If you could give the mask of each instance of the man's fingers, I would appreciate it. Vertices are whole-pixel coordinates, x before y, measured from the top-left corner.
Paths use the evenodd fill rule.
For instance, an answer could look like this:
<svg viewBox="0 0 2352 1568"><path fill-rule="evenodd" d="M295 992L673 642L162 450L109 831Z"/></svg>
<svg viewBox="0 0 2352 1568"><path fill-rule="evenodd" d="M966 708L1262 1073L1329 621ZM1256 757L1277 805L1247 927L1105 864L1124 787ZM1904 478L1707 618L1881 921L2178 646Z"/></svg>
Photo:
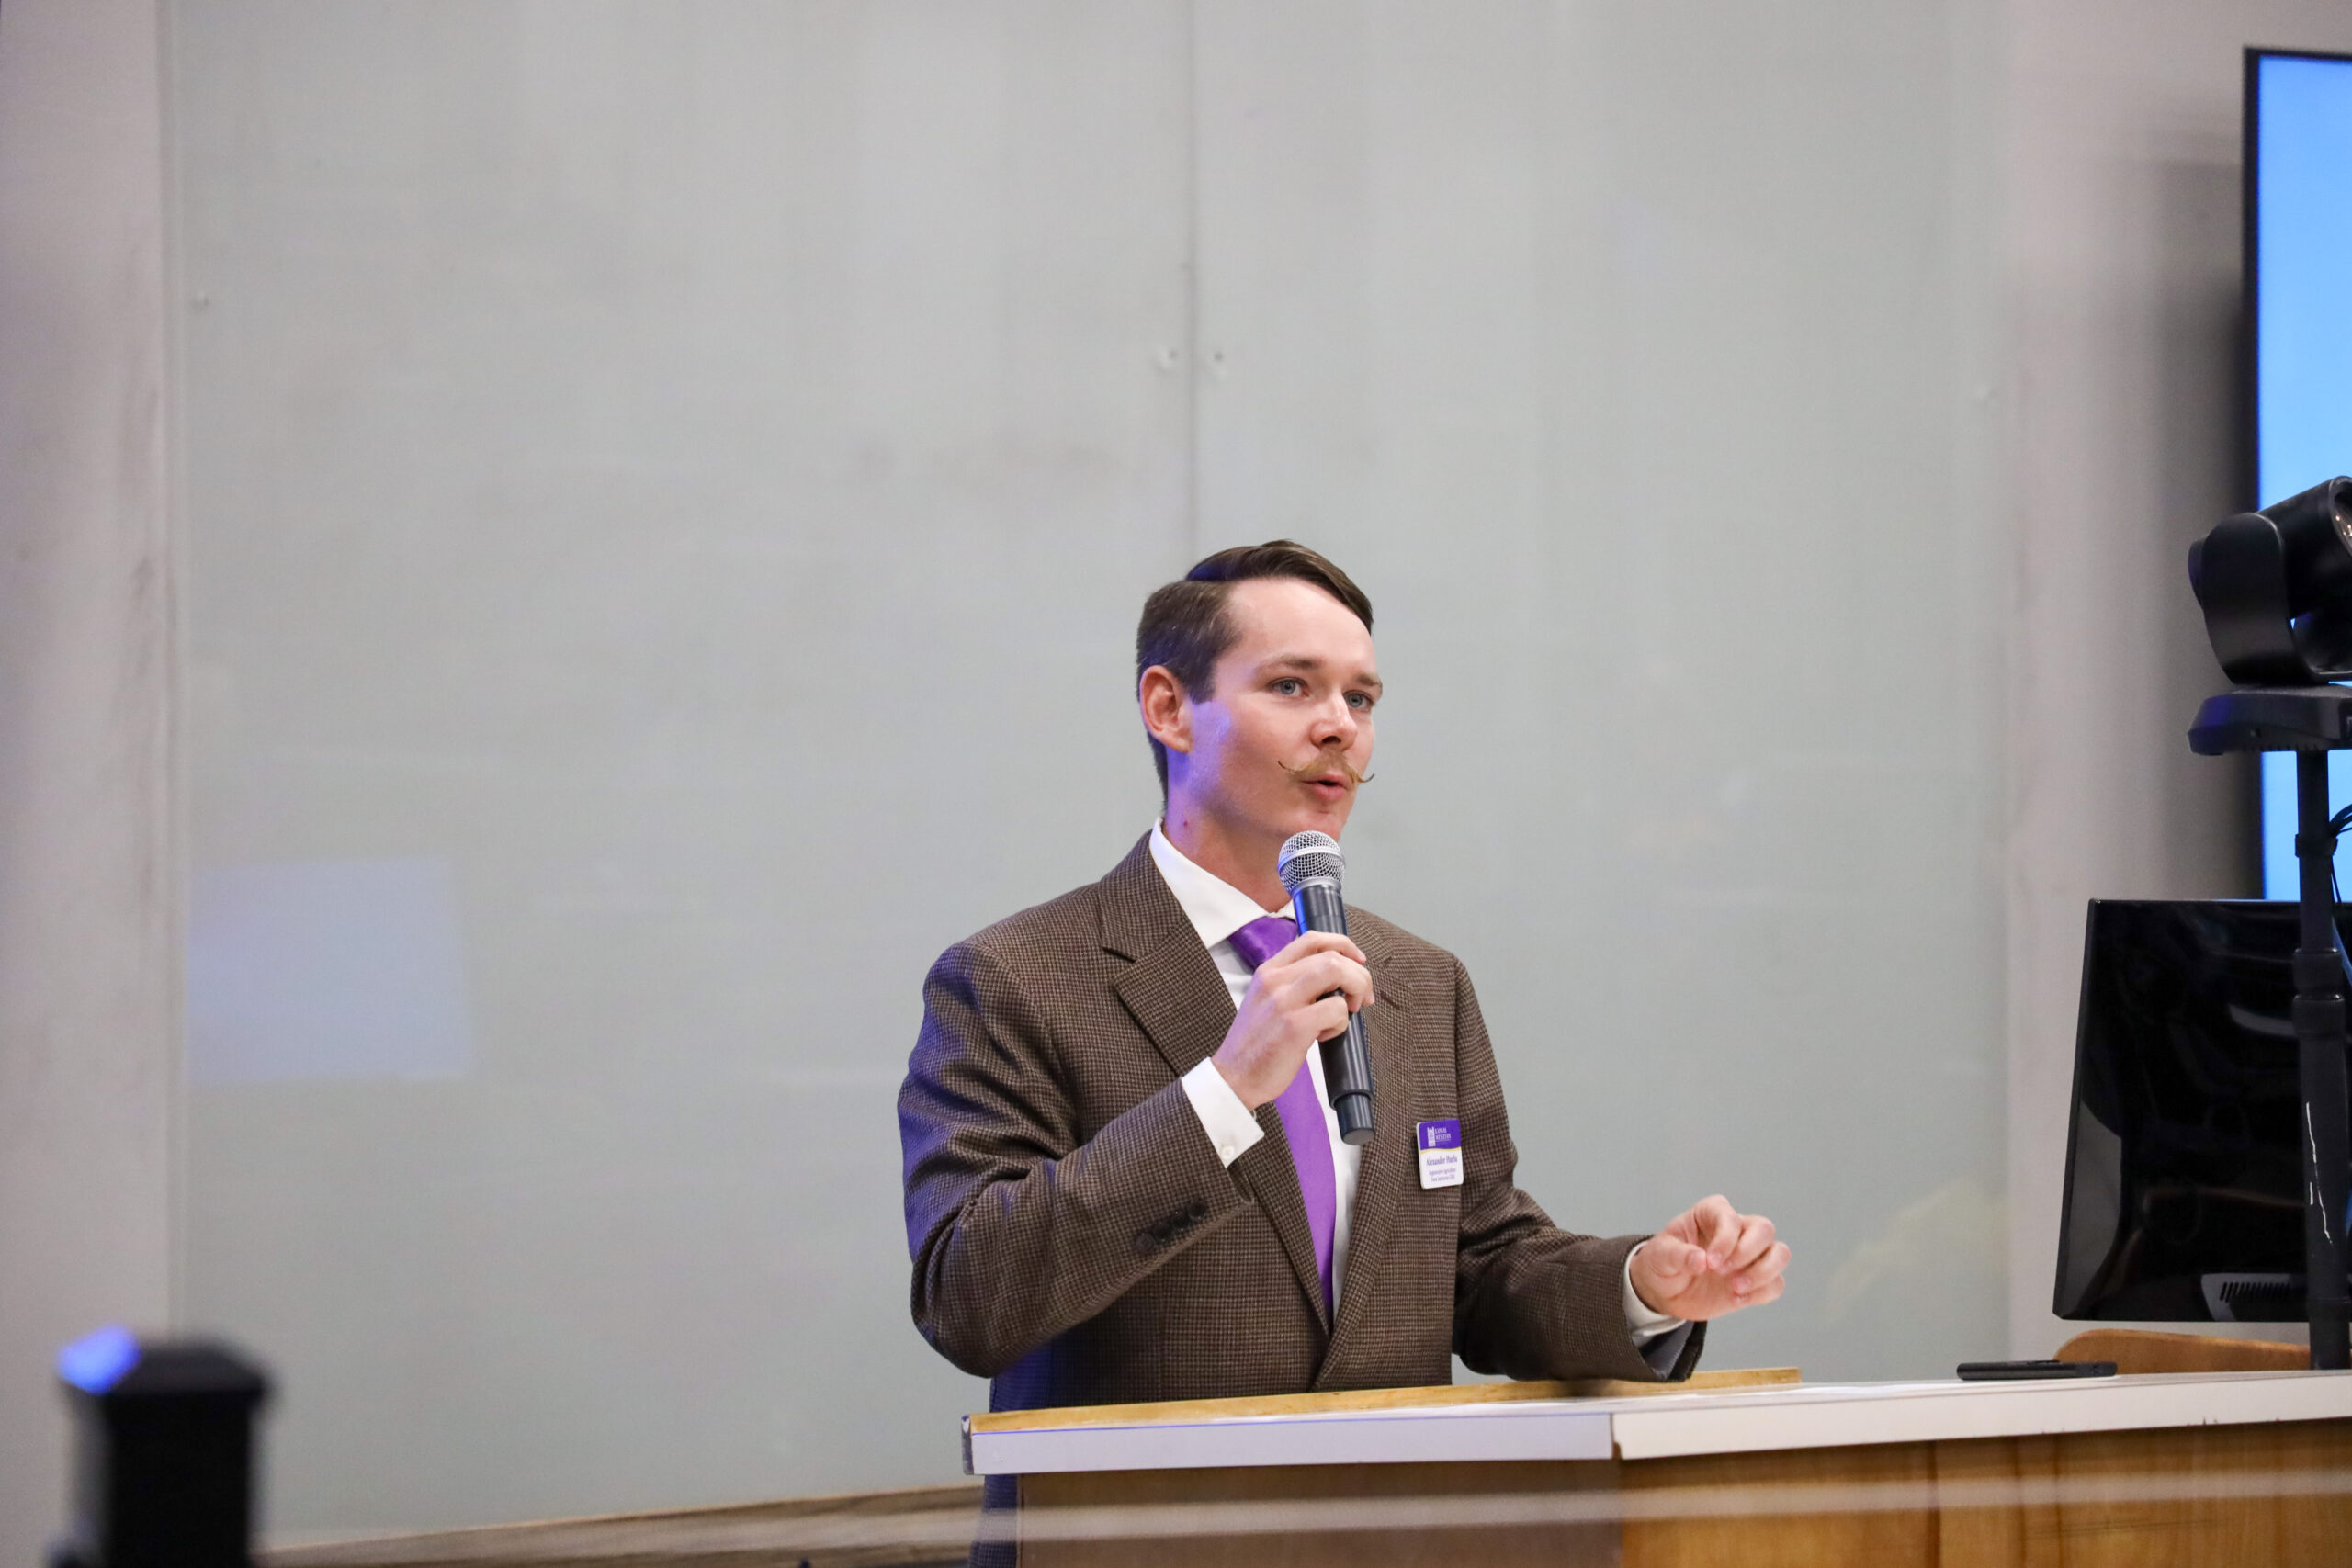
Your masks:
<svg viewBox="0 0 2352 1568"><path fill-rule="evenodd" d="M1738 1237L1738 1215L1724 1197L1714 1195L1703 1200L1692 1208L1694 1238L1706 1249L1713 1266L1719 1268L1728 1263Z"/></svg>
<svg viewBox="0 0 2352 1568"><path fill-rule="evenodd" d="M1272 962L1279 964L1318 953L1336 953L1343 954L1360 964L1368 962L1360 948L1346 935L1335 932L1304 931L1279 953Z"/></svg>
<svg viewBox="0 0 2352 1568"><path fill-rule="evenodd" d="M1790 1259L1790 1249L1783 1244L1775 1243L1747 1267L1732 1276L1730 1281L1736 1293L1748 1305L1772 1298L1785 1283L1784 1271Z"/></svg>
<svg viewBox="0 0 2352 1568"><path fill-rule="evenodd" d="M1788 1270L1788 1244L1774 1240L1761 1257L1730 1279L1734 1286L1745 1286L1752 1291L1782 1277Z"/></svg>
<svg viewBox="0 0 2352 1568"><path fill-rule="evenodd" d="M1363 965L1336 952L1312 955L1295 967L1292 980L1306 997L1318 998L1335 990L1343 994L1351 1010L1369 1005L1373 993L1369 972Z"/></svg>
<svg viewBox="0 0 2352 1568"><path fill-rule="evenodd" d="M1735 1274L1747 1268L1765 1254L1774 1244L1775 1233L1771 1221L1760 1215L1739 1216L1736 1243L1724 1264L1724 1272Z"/></svg>
<svg viewBox="0 0 2352 1568"><path fill-rule="evenodd" d="M1285 967L1278 982L1299 1002L1318 998L1335 990L1346 997L1351 1011L1372 1004L1374 994L1369 972L1362 964L1335 950L1306 954Z"/></svg>
<svg viewBox="0 0 2352 1568"><path fill-rule="evenodd" d="M1346 1030L1350 1010L1344 998L1335 996L1322 998L1312 1003L1305 1010L1304 1016L1311 1026L1314 1037L1317 1041L1330 1039Z"/></svg>
<svg viewBox="0 0 2352 1568"><path fill-rule="evenodd" d="M1671 1236L1661 1235L1651 1238L1643 1245L1643 1258L1650 1262L1656 1274L1679 1280L1703 1271L1707 1256L1704 1249Z"/></svg>
<svg viewBox="0 0 2352 1568"><path fill-rule="evenodd" d="M1719 1194L1696 1204L1658 1235L1646 1241L1635 1260L1637 1269L1658 1282L1660 1295L1681 1298L1675 1307L1687 1316L1704 1318L1775 1300L1783 1292L1790 1249L1777 1240L1770 1219L1740 1214Z"/></svg>
<svg viewBox="0 0 2352 1568"><path fill-rule="evenodd" d="M1351 1010L1358 1010L1372 1004L1374 998L1372 980L1368 969L1360 962L1334 953L1329 959L1337 967L1340 987L1347 996Z"/></svg>

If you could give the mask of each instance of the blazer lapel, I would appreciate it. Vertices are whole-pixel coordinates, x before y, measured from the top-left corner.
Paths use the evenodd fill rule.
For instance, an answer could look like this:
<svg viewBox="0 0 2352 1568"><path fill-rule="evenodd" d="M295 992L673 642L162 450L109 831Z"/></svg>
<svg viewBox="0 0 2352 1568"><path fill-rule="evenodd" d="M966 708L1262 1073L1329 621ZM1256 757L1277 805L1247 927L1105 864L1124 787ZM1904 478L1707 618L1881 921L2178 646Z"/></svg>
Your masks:
<svg viewBox="0 0 2352 1568"><path fill-rule="evenodd" d="M1371 1142L1362 1146L1346 1271L1340 1292L1338 1320L1317 1381L1342 1368L1346 1352L1373 1311L1374 1292L1402 1195L1418 1170L1411 1111L1415 1103L1412 1043L1406 993L1387 977L1386 953L1359 938L1370 962L1377 1004L1363 1015L1374 1078L1376 1131Z"/></svg>
<svg viewBox="0 0 2352 1568"><path fill-rule="evenodd" d="M1150 857L1148 835L1099 886L1104 950L1132 960L1112 981L1112 989L1179 1078L1217 1050L1234 1017L1227 984ZM1237 1179L1268 1214L1306 1296L1328 1330L1329 1326L1303 1195L1277 1111L1269 1103L1255 1113L1267 1136L1236 1159L1231 1168Z"/></svg>
<svg viewBox="0 0 2352 1568"><path fill-rule="evenodd" d="M1233 1008L1227 984L1188 924L1173 937L1145 953L1113 978L1112 988L1178 1077L1215 1053L1233 1021Z"/></svg>

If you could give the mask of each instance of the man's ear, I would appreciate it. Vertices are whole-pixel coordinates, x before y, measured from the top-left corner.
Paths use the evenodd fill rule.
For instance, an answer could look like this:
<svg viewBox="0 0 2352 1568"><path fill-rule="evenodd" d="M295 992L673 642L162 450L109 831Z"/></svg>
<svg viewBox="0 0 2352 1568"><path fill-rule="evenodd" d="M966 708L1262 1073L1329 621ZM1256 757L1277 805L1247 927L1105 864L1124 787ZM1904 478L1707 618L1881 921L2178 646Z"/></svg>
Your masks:
<svg viewBox="0 0 2352 1568"><path fill-rule="evenodd" d="M1138 682L1138 705L1148 733L1171 752L1190 753L1192 705L1181 682L1166 666L1153 665L1144 671Z"/></svg>

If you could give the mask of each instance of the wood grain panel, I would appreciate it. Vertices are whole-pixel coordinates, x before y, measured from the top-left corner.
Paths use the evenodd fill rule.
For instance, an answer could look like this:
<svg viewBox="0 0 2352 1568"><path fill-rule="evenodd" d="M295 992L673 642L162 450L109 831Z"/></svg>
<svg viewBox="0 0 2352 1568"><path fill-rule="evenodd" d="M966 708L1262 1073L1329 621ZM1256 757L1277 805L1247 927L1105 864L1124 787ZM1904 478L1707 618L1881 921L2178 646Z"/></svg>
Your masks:
<svg viewBox="0 0 2352 1568"><path fill-rule="evenodd" d="M2056 1476L2055 1438L2020 1438L1934 1444L1936 1477L1943 1504L1938 1514L1938 1563L2015 1565L2018 1568L2060 1568L2060 1510L2054 1499L2026 1496L2027 1482L2050 1482ZM1985 1495L2007 1493L2018 1499L2008 1506L1976 1506Z"/></svg>
<svg viewBox="0 0 2352 1568"><path fill-rule="evenodd" d="M1936 1514L1929 1503L1936 1460L1929 1445L1908 1445L1699 1456L1623 1463L1621 1469L1630 1513L1644 1502L1665 1506L1666 1517L1630 1517L1623 1527L1623 1568L1812 1568L1829 1563L1865 1563L1876 1568L1938 1568L1939 1545ZM1738 1512L1709 1513L1734 1488L1768 1494L1803 1488L1846 1495L1854 1488L1916 1489L1922 1506L1764 1516Z"/></svg>
<svg viewBox="0 0 2352 1568"><path fill-rule="evenodd" d="M1441 1520L1418 1527L1388 1514L1361 1529L1347 1529L1345 1502L1487 1499L1499 1507L1566 1495L1607 1494L1615 1484L1615 1461L1266 1467L1227 1470L1070 1473L1025 1477L1022 1483L1021 1568L1063 1568L1115 1564L1122 1568L1306 1568L1321 1563L1363 1568L1470 1562L1479 1568L1612 1568L1617 1562L1617 1528L1605 1518L1461 1525L1456 1509ZM1056 1510L1155 1509L1142 1523L1169 1529L1159 1536L1053 1538ZM1215 1534L1213 1510L1232 1506L1248 1529ZM1317 1504L1286 1528L1283 1504Z"/></svg>
<svg viewBox="0 0 2352 1568"><path fill-rule="evenodd" d="M1098 1509L1092 1534L1023 1540L1023 1568L1119 1563L1348 1564L1473 1560L1482 1568L1544 1562L1618 1562L1624 1568L1793 1568L1850 1563L1878 1568L2158 1568L2214 1563L2311 1568L2352 1558L2352 1420L1870 1446L1623 1461L1264 1468L1039 1476L1023 1480L1024 1518L1051 1518L1056 1508ZM1206 1511L1237 1505L1235 1530L1219 1535ZM1329 1504L1353 1499L1367 1511L1360 1525ZM1135 1508L1136 1537L1118 1537L1121 1508Z"/></svg>
<svg viewBox="0 0 2352 1568"><path fill-rule="evenodd" d="M2063 1494L2054 1522L2056 1551L2041 1552L2041 1561L2061 1562L2068 1568L2182 1568L2200 1563L2339 1564L2352 1560L2352 1495L2277 1494L2277 1483L2314 1474L2352 1475L2352 1422L2327 1422L2078 1435L2055 1442L2048 1451ZM2063 1495L2065 1489L2154 1476L2179 1483L2180 1496L2107 1502ZM2241 1495L2199 1495L2240 1488Z"/></svg>
<svg viewBox="0 0 2352 1568"><path fill-rule="evenodd" d="M2059 1348L2055 1359L2116 1362L2119 1374L2308 1370L2310 1364L2307 1347L2275 1342L2128 1329L2099 1328L2078 1333Z"/></svg>

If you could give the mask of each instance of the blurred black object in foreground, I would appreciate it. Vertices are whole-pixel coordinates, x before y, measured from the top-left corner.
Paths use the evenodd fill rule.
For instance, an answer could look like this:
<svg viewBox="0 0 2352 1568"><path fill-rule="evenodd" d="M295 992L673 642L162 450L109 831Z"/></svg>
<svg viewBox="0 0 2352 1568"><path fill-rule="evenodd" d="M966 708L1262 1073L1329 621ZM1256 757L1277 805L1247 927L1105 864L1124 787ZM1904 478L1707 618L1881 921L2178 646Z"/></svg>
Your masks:
<svg viewBox="0 0 2352 1568"><path fill-rule="evenodd" d="M51 1568L250 1568L254 1516L255 1416L268 1391L266 1374L226 1346L202 1341L140 1343L128 1330L110 1326L74 1342L59 1354L59 1369L74 1415L75 1452L70 1534L52 1550Z"/></svg>

